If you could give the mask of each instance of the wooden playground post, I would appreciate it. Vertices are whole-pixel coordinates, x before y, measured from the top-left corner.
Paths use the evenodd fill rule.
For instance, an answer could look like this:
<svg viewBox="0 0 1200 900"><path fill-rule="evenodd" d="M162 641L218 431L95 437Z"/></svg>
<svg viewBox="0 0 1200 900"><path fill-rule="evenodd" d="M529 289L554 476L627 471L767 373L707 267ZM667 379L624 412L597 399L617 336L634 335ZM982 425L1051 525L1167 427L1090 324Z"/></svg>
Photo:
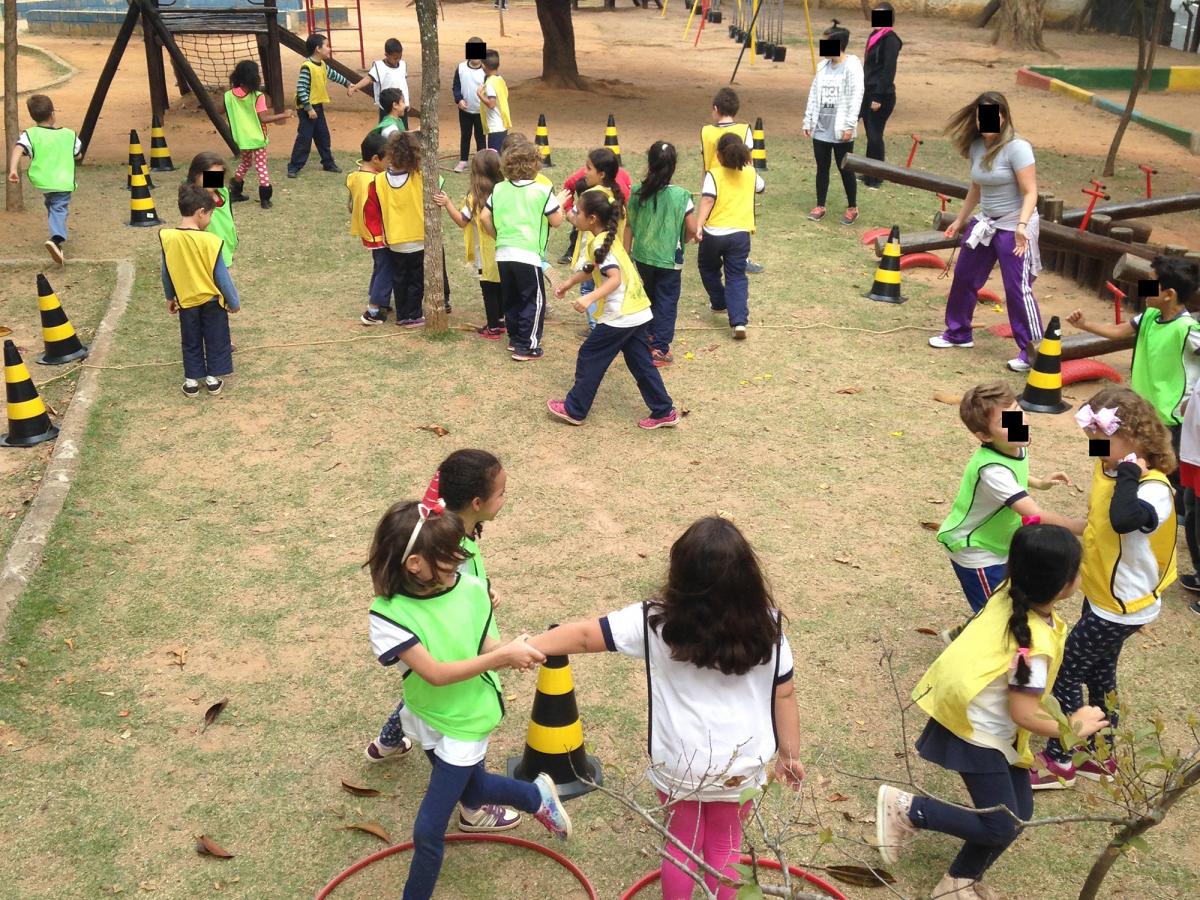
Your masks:
<svg viewBox="0 0 1200 900"><path fill-rule="evenodd" d="M265 0L265 11L267 22L267 32L266 36L267 56L263 74L275 114L284 112L285 108L279 34L278 14L276 0Z"/></svg>
<svg viewBox="0 0 1200 900"><path fill-rule="evenodd" d="M142 14L143 41L145 49L150 98L153 119L161 123L165 118L165 112L169 107L169 99L162 56L161 46L158 42L146 16ZM159 0L147 0L156 6Z"/></svg>
<svg viewBox="0 0 1200 900"><path fill-rule="evenodd" d="M97 123L102 106L125 50L139 18L140 10L136 2L131 2L105 63L100 73L96 87L86 112L79 134L81 146L81 160L86 153Z"/></svg>

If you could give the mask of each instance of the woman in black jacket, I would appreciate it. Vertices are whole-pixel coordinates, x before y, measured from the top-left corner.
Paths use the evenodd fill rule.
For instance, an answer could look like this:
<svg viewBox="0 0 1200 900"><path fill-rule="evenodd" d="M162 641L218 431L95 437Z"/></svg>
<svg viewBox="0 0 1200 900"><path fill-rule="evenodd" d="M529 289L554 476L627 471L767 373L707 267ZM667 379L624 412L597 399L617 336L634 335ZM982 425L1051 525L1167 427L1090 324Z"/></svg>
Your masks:
<svg viewBox="0 0 1200 900"><path fill-rule="evenodd" d="M878 2L873 9L873 19L875 12L886 12L889 22L887 26L873 29L868 39L864 60L864 91L861 113L867 136L866 156L881 161L885 160L884 128L895 106L895 91L894 82L898 55L902 47L902 41L892 28L890 22L893 12L891 4L887 2ZM864 176L863 182L866 187L876 189L881 186L882 180Z"/></svg>

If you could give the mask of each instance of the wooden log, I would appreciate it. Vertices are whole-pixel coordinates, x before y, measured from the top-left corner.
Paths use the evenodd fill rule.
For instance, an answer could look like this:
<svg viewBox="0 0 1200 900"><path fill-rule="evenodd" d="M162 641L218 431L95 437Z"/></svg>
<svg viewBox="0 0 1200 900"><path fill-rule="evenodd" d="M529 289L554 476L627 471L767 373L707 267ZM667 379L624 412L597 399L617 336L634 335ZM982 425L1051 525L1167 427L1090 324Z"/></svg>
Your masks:
<svg viewBox="0 0 1200 900"><path fill-rule="evenodd" d="M1130 300L1129 305L1132 309L1132 300L1136 294L1136 280L1146 275L1135 275L1131 283L1129 278L1117 274L1116 265L1108 274L1110 279ZM1109 236L1124 243L1132 243L1132 230L1122 225L1113 225L1109 230ZM1113 299L1103 283L1098 291L1099 297ZM1138 264L1145 267L1148 272L1150 267L1142 260L1138 259ZM1137 259L1123 255L1120 259Z"/></svg>
<svg viewBox="0 0 1200 900"><path fill-rule="evenodd" d="M263 72L274 113L284 112L286 108L284 98L282 69L280 47L280 30L277 17L276 0L266 0L265 14L267 19L267 66Z"/></svg>
<svg viewBox="0 0 1200 900"><path fill-rule="evenodd" d="M1038 207L1039 217L1044 220L1057 221L1061 216L1064 201L1059 200L1052 194L1047 194L1039 200ZM1056 261L1057 251L1048 248L1042 255L1043 268L1053 271Z"/></svg>
<svg viewBox="0 0 1200 900"><path fill-rule="evenodd" d="M1093 212L1107 215L1114 220L1122 220L1146 216L1153 216L1200 209L1200 192L1192 192L1184 194L1119 203L1098 205ZM1061 224L1079 226L1087 209L1073 209L1064 213Z"/></svg>
<svg viewBox="0 0 1200 900"><path fill-rule="evenodd" d="M142 30L146 57L152 117L158 121L163 123L165 110L169 107L169 102L161 48L151 27L143 16Z"/></svg>
<svg viewBox="0 0 1200 900"><path fill-rule="evenodd" d="M967 183L943 177L925 170L913 168L906 168L854 154L846 154L841 165L842 170L872 178L882 179L894 183L917 188L935 193L940 193L959 199L965 199L969 187Z"/></svg>
<svg viewBox="0 0 1200 900"><path fill-rule="evenodd" d="M1141 244L1127 245L1108 237L1087 232L1081 233L1076 229L1043 220L1040 224L1040 242L1057 248L1115 258L1126 252L1144 259L1151 259L1162 251L1157 245ZM939 212L936 216L936 227L947 227L954 218L952 214Z"/></svg>
<svg viewBox="0 0 1200 900"><path fill-rule="evenodd" d="M945 238L944 231L937 231L915 232L907 235L902 232L900 239L900 248L902 254L925 252L956 247L960 241L958 237L950 239ZM875 255L880 258L887 241L888 235L882 235L874 241Z"/></svg>
<svg viewBox="0 0 1200 900"><path fill-rule="evenodd" d="M1163 255L1170 256L1183 256L1189 251L1185 246L1172 244L1168 244L1163 247Z"/></svg>
<svg viewBox="0 0 1200 900"><path fill-rule="evenodd" d="M122 57L139 18L140 10L136 4L131 3L102 69L79 132L81 147L80 162L86 153L109 89Z"/></svg>
<svg viewBox="0 0 1200 900"><path fill-rule="evenodd" d="M1134 243L1148 243L1153 232L1153 225L1149 222L1136 219L1125 219L1120 221L1124 227L1128 227L1132 230Z"/></svg>
<svg viewBox="0 0 1200 900"><path fill-rule="evenodd" d="M1094 256L1089 255L1082 266L1079 282L1082 286L1094 291L1102 287L1107 277L1107 271L1109 267L1109 257ZM1097 214L1089 222L1089 231L1093 233L1106 236L1111 225L1111 220L1107 215Z"/></svg>
<svg viewBox="0 0 1200 900"><path fill-rule="evenodd" d="M1061 345L1063 361L1074 360L1093 357L1099 355L1126 350L1133 348L1136 338L1132 337L1116 339L1110 339L1088 333L1081 333L1064 337Z"/></svg>

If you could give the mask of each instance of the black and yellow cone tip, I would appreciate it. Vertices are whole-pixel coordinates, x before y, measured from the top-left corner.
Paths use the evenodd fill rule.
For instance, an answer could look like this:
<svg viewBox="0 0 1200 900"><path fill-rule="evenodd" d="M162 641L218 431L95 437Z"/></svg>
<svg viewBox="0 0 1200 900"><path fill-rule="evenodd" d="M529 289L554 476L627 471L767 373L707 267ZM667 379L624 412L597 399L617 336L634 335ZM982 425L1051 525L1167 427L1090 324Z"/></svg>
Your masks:
<svg viewBox="0 0 1200 900"><path fill-rule="evenodd" d="M535 144L539 149L542 167L547 168L553 167L551 156L551 151L545 114L539 114L538 120L535 133Z"/></svg>
<svg viewBox="0 0 1200 900"><path fill-rule="evenodd" d="M132 188L134 172L140 171L144 174L147 186L153 188L154 186L149 167L140 143L140 137L135 129L130 129L129 150L127 168L127 188Z"/></svg>
<svg viewBox="0 0 1200 900"><path fill-rule="evenodd" d="M884 247L871 289L865 296L871 300L896 304L903 303L907 299L901 295L900 242L899 225L893 225L890 230L888 240Z"/></svg>
<svg viewBox="0 0 1200 900"><path fill-rule="evenodd" d="M4 362L8 428L8 433L0 437L0 447L29 447L54 439L59 433L58 427L53 424L15 344L7 339L4 343Z"/></svg>
<svg viewBox="0 0 1200 900"><path fill-rule="evenodd" d="M617 128L614 114L609 114L606 126L604 142L603 146L611 150L617 158L618 165L620 165L621 155Z"/></svg>
<svg viewBox="0 0 1200 900"><path fill-rule="evenodd" d="M753 144L752 153L752 161L754 168L762 170L767 170L767 159L765 143L765 137L762 118L758 116L752 130L752 140Z"/></svg>
<svg viewBox="0 0 1200 900"><path fill-rule="evenodd" d="M60 365L84 358L88 355L90 349L81 343L58 298L45 276L39 273L37 277L38 301L45 352L35 360L42 365Z"/></svg>
<svg viewBox="0 0 1200 900"><path fill-rule="evenodd" d="M1028 374L1025 388L1018 402L1025 411L1052 414L1058 414L1069 410L1071 405L1062 398L1061 356L1062 352L1060 319L1054 315L1047 325Z"/></svg>
<svg viewBox="0 0 1200 900"><path fill-rule="evenodd" d="M148 186L146 174L141 170L133 174L130 189L130 225L134 227L160 226L161 222L157 215L153 199Z"/></svg>
<svg viewBox="0 0 1200 900"><path fill-rule="evenodd" d="M175 167L171 158L164 131L159 116L155 114L152 118L150 154L150 169L154 171L173 171Z"/></svg>

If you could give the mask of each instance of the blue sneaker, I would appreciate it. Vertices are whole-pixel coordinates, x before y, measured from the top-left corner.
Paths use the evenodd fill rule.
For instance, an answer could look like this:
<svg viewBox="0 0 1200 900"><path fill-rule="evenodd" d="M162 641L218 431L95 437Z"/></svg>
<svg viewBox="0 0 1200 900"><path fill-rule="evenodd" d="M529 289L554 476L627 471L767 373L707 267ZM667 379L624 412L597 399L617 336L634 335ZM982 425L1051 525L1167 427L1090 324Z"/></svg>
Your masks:
<svg viewBox="0 0 1200 900"><path fill-rule="evenodd" d="M570 818L559 798L556 786L552 779L546 773L540 773L534 780L534 785L538 788L542 803L540 809L534 814L534 818L542 824L554 835L564 842L571 836L572 827Z"/></svg>

